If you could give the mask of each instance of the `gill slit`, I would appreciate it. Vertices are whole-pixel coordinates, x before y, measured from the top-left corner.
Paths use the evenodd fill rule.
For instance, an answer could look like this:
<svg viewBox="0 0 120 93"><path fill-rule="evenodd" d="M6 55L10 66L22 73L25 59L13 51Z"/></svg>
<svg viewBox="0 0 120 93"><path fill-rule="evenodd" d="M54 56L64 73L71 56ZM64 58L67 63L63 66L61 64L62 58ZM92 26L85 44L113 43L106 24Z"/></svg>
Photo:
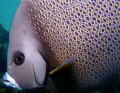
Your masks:
<svg viewBox="0 0 120 93"><path fill-rule="evenodd" d="M38 83L36 78L34 68L33 63L32 65L33 71L36 83L39 85L42 85Z"/></svg>
<svg viewBox="0 0 120 93"><path fill-rule="evenodd" d="M46 63L46 72L44 81L43 85L47 83L49 71L50 71L49 64L48 60L44 57L42 53L38 50L38 51L40 54L40 56L41 54Z"/></svg>

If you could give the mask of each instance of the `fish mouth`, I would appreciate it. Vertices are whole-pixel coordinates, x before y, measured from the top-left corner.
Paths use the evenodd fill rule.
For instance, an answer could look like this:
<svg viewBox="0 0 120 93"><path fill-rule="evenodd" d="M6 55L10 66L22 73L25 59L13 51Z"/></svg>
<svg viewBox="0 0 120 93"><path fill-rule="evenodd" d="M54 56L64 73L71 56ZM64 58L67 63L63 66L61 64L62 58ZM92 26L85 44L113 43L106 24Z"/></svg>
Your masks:
<svg viewBox="0 0 120 93"><path fill-rule="evenodd" d="M6 83L10 81L6 80L4 80L5 83L6 81Z"/></svg>
<svg viewBox="0 0 120 93"><path fill-rule="evenodd" d="M3 83L8 87L17 88L18 90L22 90L12 77L6 72L4 76L3 75L4 82Z"/></svg>

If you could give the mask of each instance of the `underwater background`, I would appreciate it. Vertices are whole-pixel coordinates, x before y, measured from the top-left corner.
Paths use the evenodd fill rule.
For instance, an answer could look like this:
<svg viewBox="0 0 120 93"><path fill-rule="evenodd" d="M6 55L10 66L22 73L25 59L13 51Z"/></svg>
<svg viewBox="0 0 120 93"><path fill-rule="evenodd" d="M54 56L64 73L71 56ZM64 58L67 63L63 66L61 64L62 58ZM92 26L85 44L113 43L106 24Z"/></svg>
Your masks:
<svg viewBox="0 0 120 93"><path fill-rule="evenodd" d="M5 72L6 72L7 60L7 52L9 37L10 23L11 25L12 18L16 9L17 9L18 3L19 5L20 0L0 0L0 93L23 93L25 92L21 92L15 89L9 88L6 87L3 83L3 79L2 79ZM96 92L92 92L95 93L120 93L120 87L118 86L113 86L115 87L111 87L104 90L100 90ZM37 92L33 92L36 93L40 93L39 91L35 91Z"/></svg>
<svg viewBox="0 0 120 93"><path fill-rule="evenodd" d="M9 37L10 23L11 25L12 18L16 9L17 9L18 3L19 5L20 0L0 0L0 93L15 93L18 91L16 90L11 90L8 88L7 90L7 88L3 83L3 79L2 79L5 72L6 72L7 60L7 52Z"/></svg>

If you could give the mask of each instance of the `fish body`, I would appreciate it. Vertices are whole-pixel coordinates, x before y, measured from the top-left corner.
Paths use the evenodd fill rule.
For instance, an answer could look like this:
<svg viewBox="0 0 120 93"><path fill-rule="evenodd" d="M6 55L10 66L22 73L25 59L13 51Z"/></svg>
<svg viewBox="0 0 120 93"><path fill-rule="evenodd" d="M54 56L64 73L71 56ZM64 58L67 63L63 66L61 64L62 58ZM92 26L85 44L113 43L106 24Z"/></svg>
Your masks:
<svg viewBox="0 0 120 93"><path fill-rule="evenodd" d="M10 33L10 37L8 53L8 63L7 68L8 68L7 72L17 83L21 88L25 89L29 89L42 86L47 72L47 68L49 65L49 68L59 66L63 62L73 57L75 60L72 65L68 72L68 76L62 77L63 81L58 84L64 85L66 89L62 88L61 87L60 91L64 90L65 93L72 93L89 92L94 90L103 88L114 85L119 84L120 78L120 50L119 52L120 46L120 4L119 0L105 0L103 1L99 0L95 1L91 0L74 0L70 1L58 0L21 0L17 10L13 18ZM17 52L21 52L24 54L25 58L23 63L19 63L22 65L17 65L13 60L13 55ZM62 82L65 80L67 80L65 86ZM37 74L41 72L44 73ZM18 58L22 59L23 57Z"/></svg>

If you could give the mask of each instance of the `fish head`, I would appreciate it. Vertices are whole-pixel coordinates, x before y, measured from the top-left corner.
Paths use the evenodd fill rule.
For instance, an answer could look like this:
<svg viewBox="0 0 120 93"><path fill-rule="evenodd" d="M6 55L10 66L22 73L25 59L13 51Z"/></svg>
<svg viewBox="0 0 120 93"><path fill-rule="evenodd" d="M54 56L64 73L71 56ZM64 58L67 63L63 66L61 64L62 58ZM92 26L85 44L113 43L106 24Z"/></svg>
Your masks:
<svg viewBox="0 0 120 93"><path fill-rule="evenodd" d="M25 90L34 88L39 87L43 87L46 75L46 62L39 51L40 48L42 51L42 48L40 44L35 37L34 32L32 29L30 29L29 25L25 23L25 18L26 20L24 13L22 13L22 9L23 10L21 7L23 6L21 6L16 12L13 18L9 35L9 43L7 59L7 71L5 75L3 76L4 82L5 85L8 86L19 89L20 90ZM19 4L22 5L23 5L24 4Z"/></svg>
<svg viewBox="0 0 120 93"><path fill-rule="evenodd" d="M3 78L4 80L4 84L7 86L19 89L20 90L25 90L39 87L43 87L45 86L44 83L46 72L46 63L45 61L39 53L40 52L38 52L31 54L31 58L29 53L29 55L24 54L26 53L20 52L15 52L14 55L11 56L12 61L10 62L8 62L8 69ZM9 58L8 59L9 61Z"/></svg>

